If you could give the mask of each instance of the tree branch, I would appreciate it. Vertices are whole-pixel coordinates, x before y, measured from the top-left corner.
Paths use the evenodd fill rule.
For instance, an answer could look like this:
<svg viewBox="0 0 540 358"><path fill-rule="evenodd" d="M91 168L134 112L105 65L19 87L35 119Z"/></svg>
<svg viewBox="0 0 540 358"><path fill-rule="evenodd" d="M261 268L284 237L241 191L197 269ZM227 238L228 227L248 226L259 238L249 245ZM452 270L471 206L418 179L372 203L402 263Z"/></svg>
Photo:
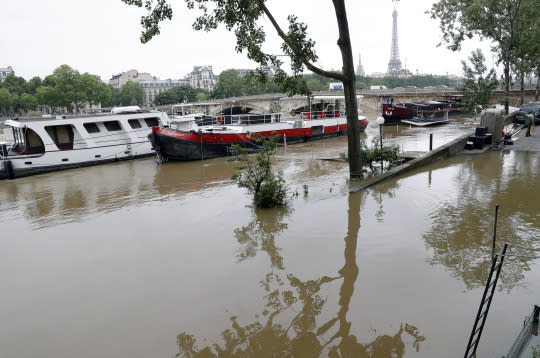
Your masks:
<svg viewBox="0 0 540 358"><path fill-rule="evenodd" d="M258 0L259 6L269 19L272 24L280 37L282 38L285 43L291 50L297 56L297 51L294 45L290 41L288 37L285 33L281 28L265 4L263 0ZM336 72L326 71L303 59L302 58L302 63L311 71L322 76L342 81L346 80L345 76L341 74Z"/></svg>

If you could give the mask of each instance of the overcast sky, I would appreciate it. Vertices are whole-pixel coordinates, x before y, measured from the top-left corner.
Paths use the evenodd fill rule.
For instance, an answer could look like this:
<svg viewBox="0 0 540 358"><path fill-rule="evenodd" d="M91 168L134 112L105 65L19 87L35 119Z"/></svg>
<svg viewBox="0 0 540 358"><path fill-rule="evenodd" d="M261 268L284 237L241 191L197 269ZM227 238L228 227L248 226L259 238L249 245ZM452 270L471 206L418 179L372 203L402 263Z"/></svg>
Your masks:
<svg viewBox="0 0 540 358"><path fill-rule="evenodd" d="M210 33L193 31L191 25L197 13L186 8L183 0L173 0L175 13L172 21L163 24L161 34L145 45L140 43L140 16L144 14L143 10L129 6L118 0L17 0L5 2L0 12L0 67L12 66L17 75L29 79L34 76L44 77L50 74L60 65L67 64L82 73L86 72L98 75L106 82L114 75L132 69L149 73L161 79L181 79L197 65L212 65L215 73L232 68L256 68L244 55L235 53L235 38L222 27ZM360 54L366 73L386 72L391 50L392 28L392 10L396 6L398 13L399 49L402 65L414 73L427 74L462 74L461 60L467 58L472 50L479 47L483 49L490 67L494 59L489 50L489 43L472 40L468 41L462 52L454 53L437 45L441 39L438 23L425 14L434 0L402 0L396 5L390 0L346 0L351 38L356 65ZM268 6L283 27L287 26L287 15L293 13L306 23L312 39L317 43L318 65L325 69L341 69L341 58L337 44L337 25L331 0L268 0ZM277 54L281 53L273 28L267 26L267 49Z"/></svg>

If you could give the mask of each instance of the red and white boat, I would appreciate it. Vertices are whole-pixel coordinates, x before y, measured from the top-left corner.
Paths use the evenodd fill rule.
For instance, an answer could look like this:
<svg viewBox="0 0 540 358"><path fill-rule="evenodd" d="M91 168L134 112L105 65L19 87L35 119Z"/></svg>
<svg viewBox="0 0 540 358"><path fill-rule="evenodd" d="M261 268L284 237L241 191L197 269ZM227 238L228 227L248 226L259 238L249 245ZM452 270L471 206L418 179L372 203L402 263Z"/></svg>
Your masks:
<svg viewBox="0 0 540 358"><path fill-rule="evenodd" d="M281 143L290 144L346 134L347 128L347 119L343 112L338 110L329 110L325 111L310 111L297 113L291 110L291 117L283 119L280 113L263 114L218 115L214 117L198 114L180 116L172 119L169 127L154 127L152 133L148 136L161 162L198 160L238 154L230 147L236 145L246 148L251 152L257 152L260 148L260 143L254 141L254 137L267 137L279 134ZM364 131L368 123L367 118L360 115L357 122L361 131Z"/></svg>

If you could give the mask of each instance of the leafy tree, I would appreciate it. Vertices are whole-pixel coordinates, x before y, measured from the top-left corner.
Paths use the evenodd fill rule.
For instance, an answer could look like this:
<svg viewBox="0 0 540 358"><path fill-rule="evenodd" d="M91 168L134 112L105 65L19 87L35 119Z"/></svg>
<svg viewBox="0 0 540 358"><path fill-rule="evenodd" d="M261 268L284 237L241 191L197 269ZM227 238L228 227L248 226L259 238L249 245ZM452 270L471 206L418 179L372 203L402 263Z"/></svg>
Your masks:
<svg viewBox="0 0 540 358"><path fill-rule="evenodd" d="M6 89L11 93L16 93L14 94L20 95L25 92L26 80L11 73L11 74L7 75L3 81L3 83L2 87Z"/></svg>
<svg viewBox="0 0 540 358"><path fill-rule="evenodd" d="M248 150L237 145L232 146L233 151L240 153L234 160L240 164L236 166L237 171L231 177L239 186L247 189L253 196L255 206L261 208L283 207L287 205L287 190L283 178L273 173L271 162L271 156L274 154L277 143L280 137L279 135L264 138L258 137L253 140L261 146L254 162L248 155Z"/></svg>
<svg viewBox="0 0 540 358"><path fill-rule="evenodd" d="M244 83L243 79L239 76L237 71L233 69L224 71L219 75L219 79L213 91L212 96L215 98L221 98L241 96L245 94Z"/></svg>
<svg viewBox="0 0 540 358"><path fill-rule="evenodd" d="M291 95L297 93L309 94L310 92L302 75L304 68L316 74L343 82L348 124L348 144L350 177L360 177L362 173L360 130L357 124L358 118L354 64L345 4L345 0L332 0L334 7L339 35L337 43L342 56L342 72L323 70L315 65L318 57L314 50L315 42L308 37L307 26L294 15L288 17L288 30L282 30L267 5L267 0L184 0L190 10L197 6L202 13L193 25L195 30L215 30L219 24L224 24L227 29L234 32L236 36L236 51L241 52L247 51L247 57L260 65L258 76L264 77L263 69L274 65L278 68L274 80ZM146 43L159 34L161 20L172 20L173 12L168 0L121 0L127 4L145 8L149 13L140 20L143 28L141 42ZM266 16L282 40L282 50L291 60L291 75L287 75L281 68L282 63L277 56L264 52L262 48L266 38L266 33L259 20Z"/></svg>
<svg viewBox="0 0 540 358"><path fill-rule="evenodd" d="M37 97L36 96L29 93L23 93L20 97L19 101L21 105L24 109L29 110L35 109L38 103Z"/></svg>
<svg viewBox="0 0 540 358"><path fill-rule="evenodd" d="M36 95L39 104L46 105L51 107L55 107L60 106L61 96L58 89L53 86L42 86L37 88Z"/></svg>
<svg viewBox="0 0 540 358"><path fill-rule="evenodd" d="M112 88L108 85L101 81L100 77L95 75L85 73L81 75L80 82L81 89L83 94L83 98L85 102L92 104L100 103L104 105L110 104L112 99Z"/></svg>
<svg viewBox="0 0 540 358"><path fill-rule="evenodd" d="M197 89L192 87L188 85L184 85L180 86L177 86L167 90L160 93L155 97L154 102L161 105L166 104L170 104L186 102L193 102L197 100L197 95L200 93L206 93L206 91L202 89Z"/></svg>
<svg viewBox="0 0 540 358"><path fill-rule="evenodd" d="M479 48L475 52L474 50L469 58L471 65L470 67L465 61L462 61L463 70L465 77L462 87L460 89L464 96L464 107L466 111L473 113L477 115L484 109L489 107L490 99L492 95L492 91L497 87L498 83L494 69L492 69L486 74L487 68L485 64L485 57Z"/></svg>
<svg viewBox="0 0 540 358"><path fill-rule="evenodd" d="M166 90L156 95L153 102L159 105L173 104L178 103L178 98L176 93L173 88Z"/></svg>
<svg viewBox="0 0 540 358"><path fill-rule="evenodd" d="M0 88L0 110L4 113L10 113L14 112L16 107L18 103L19 97L16 93L11 93L8 89L4 88Z"/></svg>
<svg viewBox="0 0 540 358"><path fill-rule="evenodd" d="M143 91L139 84L131 81L127 81L122 87L120 98L120 103L125 106L136 105L142 103Z"/></svg>
<svg viewBox="0 0 540 358"><path fill-rule="evenodd" d="M35 95L38 87L39 87L42 85L42 81L40 77L36 76L31 79L31 80L27 82L25 88L25 92L29 94Z"/></svg>
<svg viewBox="0 0 540 358"><path fill-rule="evenodd" d="M82 85L82 81L80 73L76 70L65 64L54 70L52 76L58 95L59 105L68 109L68 111L73 111L73 105L75 105L77 110L81 103L83 103L85 99L85 94Z"/></svg>
<svg viewBox="0 0 540 358"><path fill-rule="evenodd" d="M538 37L534 37L525 30L524 22L532 21L537 23L539 15L537 0L440 0L431 6L431 17L440 19L440 28L443 34L443 41L448 43L448 48L455 51L460 49L463 41L477 35L493 42L492 50L497 54L499 62L503 64L505 85L505 109L508 114L508 105L510 78L510 67L515 61L519 47L523 45L523 39L533 42L538 42Z"/></svg>

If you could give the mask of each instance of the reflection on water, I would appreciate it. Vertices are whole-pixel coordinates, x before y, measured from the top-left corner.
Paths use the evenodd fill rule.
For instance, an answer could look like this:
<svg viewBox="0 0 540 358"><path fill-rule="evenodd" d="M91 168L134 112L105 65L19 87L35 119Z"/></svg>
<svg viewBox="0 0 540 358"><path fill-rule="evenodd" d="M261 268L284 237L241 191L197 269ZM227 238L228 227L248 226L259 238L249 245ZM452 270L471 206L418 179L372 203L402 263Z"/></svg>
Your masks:
<svg viewBox="0 0 540 358"><path fill-rule="evenodd" d="M540 201L530 199L534 195L534 189L540 182L538 156L526 153L518 154L514 153L506 154L493 152L478 158L472 158L462 163L449 180L458 185L453 185L454 192L451 198L445 200L430 213L433 223L430 229L423 235L427 245L433 248L434 253L430 263L444 265L464 281L468 289L484 285L491 263L491 244L493 236L494 212L496 204L500 205L497 233L498 242L497 251L501 251L503 242L534 248L540 248L537 238L540 234ZM524 279L524 271L529 271L532 259L524 259L505 260L504 273L501 277L503 287L510 289ZM461 159L456 159L452 162L457 163Z"/></svg>
<svg viewBox="0 0 540 358"><path fill-rule="evenodd" d="M280 250L275 243L275 235L287 228L283 220L291 213L287 210L256 210L254 219L247 225L235 230L234 234L242 248L240 255L241 261L255 256L258 250L263 251L271 258L270 271L261 282L266 294L265 298L266 302L264 311L258 315L264 319L241 325L242 317L230 316L231 327L222 332L223 344L215 343L199 348L195 335L184 332L178 335L177 342L180 357L255 357L272 356L295 357L404 357L406 342L417 352L425 339L413 325L401 323L398 331L393 335L380 335L371 342L361 344L351 332L351 319L347 317L359 272L356 253L359 237L361 204L363 192L348 196L348 229L345 237L344 264L333 276L325 275L316 279L303 280L291 273L286 274ZM322 321L319 317L325 308L328 299L321 295L322 287L335 282L342 282L338 292L338 301L339 309L335 316ZM404 334L409 335L404 341Z"/></svg>
<svg viewBox="0 0 540 358"><path fill-rule="evenodd" d="M160 166L152 159L141 159L132 161L108 164L41 175L0 182L0 222L17 216L21 214L36 228L50 227L65 223L84 220L85 217L102 214L146 202L170 200L192 192L199 191L217 185L229 178L234 168L225 161L220 161L176 163Z"/></svg>
<svg viewBox="0 0 540 358"><path fill-rule="evenodd" d="M152 158L116 163L0 182L0 287L0 356L27 358L38 356L91 358L95 357L202 356L439 357L452 357L463 352L488 270L495 204L499 204L498 249L506 241L539 248L534 238L540 236L540 207L534 188L540 187L539 155L490 152L479 156L460 157L425 167L348 196L347 163L319 159L336 158L347 149L346 136L279 149L274 165L292 190L300 193L289 209L254 210L246 193L228 179L234 167L223 158L158 166ZM497 294L480 348L482 356L502 356L515 334L511 322L529 313L529 306L540 298L540 263L527 259L507 258L501 275L503 290ZM430 129L385 127L385 141L403 144L404 150L426 149L432 130L436 146L468 130L460 124ZM368 142L379 130L373 118L365 134ZM302 195L304 184L308 186L308 195Z"/></svg>

